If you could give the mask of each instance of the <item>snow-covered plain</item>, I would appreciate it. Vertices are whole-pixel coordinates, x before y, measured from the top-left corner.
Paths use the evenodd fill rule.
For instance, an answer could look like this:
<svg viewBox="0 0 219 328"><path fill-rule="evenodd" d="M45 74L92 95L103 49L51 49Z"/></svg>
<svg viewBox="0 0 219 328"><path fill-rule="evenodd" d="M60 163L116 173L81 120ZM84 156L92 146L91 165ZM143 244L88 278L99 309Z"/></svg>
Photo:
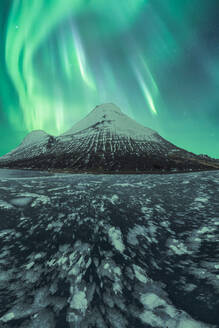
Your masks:
<svg viewBox="0 0 219 328"><path fill-rule="evenodd" d="M126 328L165 327L172 328L187 328L218 327L219 321L218 311L219 305L219 251L218 247L219 215L219 172L208 172L166 175L52 175L36 172L14 171L0 170L0 328L65 328L69 327Z"/></svg>

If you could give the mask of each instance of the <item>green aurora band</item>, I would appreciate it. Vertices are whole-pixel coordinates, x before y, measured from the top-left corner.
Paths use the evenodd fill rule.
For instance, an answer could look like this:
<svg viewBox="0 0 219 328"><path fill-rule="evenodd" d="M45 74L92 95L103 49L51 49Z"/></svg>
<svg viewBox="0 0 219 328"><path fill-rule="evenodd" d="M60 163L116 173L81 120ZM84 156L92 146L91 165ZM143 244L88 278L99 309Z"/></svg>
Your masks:
<svg viewBox="0 0 219 328"><path fill-rule="evenodd" d="M209 113L215 112L219 79L219 75L214 71L215 57L200 43L201 39L199 33L209 5L203 0L184 1L164 0L45 0L3 0L0 5L1 9L1 37L2 41L0 59L2 70L0 74L0 120L1 135L7 136L8 128L14 137L0 150L2 154L19 143L23 136L34 129L42 129L52 134L57 135L63 132L89 112L97 104L107 102L115 102L129 115L138 121L154 129L174 143L195 152L204 152L219 158L219 153L212 143L211 138L219 137L216 125L219 121L219 115L214 123L209 117ZM203 54L198 58L200 71L207 80L203 82L196 68L192 69L185 56L195 56L190 51L195 40L196 44L196 51ZM210 80L212 91L208 86ZM211 96L211 107L208 103ZM201 133L205 128L206 134ZM203 97L204 90L207 97ZM192 77L196 73L196 78Z"/></svg>
<svg viewBox="0 0 219 328"><path fill-rule="evenodd" d="M5 56L6 60L7 69L19 97L19 101L20 107L23 112L24 123L29 132L34 129L44 129L52 133L59 133L64 131L65 126L64 122L65 110L69 111L69 107L71 103L66 104L66 99L71 93L81 89L88 89L87 94L87 102L94 97L97 91L96 82L90 69L79 33L74 22L76 16L88 12L92 12L100 17L103 12L106 17L102 17L104 24L104 28L100 30L104 37L108 37L114 33L122 30L128 26L132 22L142 5L143 1L128 0L122 1L122 5L119 11L117 9L117 0L111 1L109 13L102 0L93 1L77 0L55 0L22 0L13 2L8 21ZM37 56L38 50L42 58L41 64L45 66L43 72L47 77L46 79L40 77ZM53 34L57 35L59 40L57 47L51 46ZM62 88L57 81L62 76ZM74 106L74 97L71 102ZM114 21L114 16L118 16L116 20ZM66 97L66 85L68 89ZM48 78L50 82L48 87ZM14 122L14 116L11 121ZM64 28L62 25L64 21Z"/></svg>

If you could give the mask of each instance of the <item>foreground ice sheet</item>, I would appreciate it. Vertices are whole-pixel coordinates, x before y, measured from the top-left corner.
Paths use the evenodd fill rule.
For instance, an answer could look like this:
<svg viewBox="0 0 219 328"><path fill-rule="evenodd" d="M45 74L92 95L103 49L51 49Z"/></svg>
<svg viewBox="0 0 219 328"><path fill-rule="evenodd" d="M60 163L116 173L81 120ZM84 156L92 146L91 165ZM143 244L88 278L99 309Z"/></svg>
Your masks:
<svg viewBox="0 0 219 328"><path fill-rule="evenodd" d="M218 327L219 321L218 311L219 305L219 255L218 242L219 218L219 172L208 172L157 176L135 175L116 175L112 176L94 175L69 175L43 176L15 172L11 179L0 171L0 327L37 328L111 327L115 328L136 327L189 328ZM21 179L17 179L16 174L19 174Z"/></svg>

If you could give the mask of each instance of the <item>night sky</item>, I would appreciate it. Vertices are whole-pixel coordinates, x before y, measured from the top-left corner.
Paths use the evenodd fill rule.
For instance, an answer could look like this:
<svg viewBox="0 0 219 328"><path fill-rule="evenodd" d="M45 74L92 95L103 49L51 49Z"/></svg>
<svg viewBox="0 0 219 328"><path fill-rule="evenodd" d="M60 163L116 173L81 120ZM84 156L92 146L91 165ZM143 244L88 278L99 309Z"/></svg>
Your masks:
<svg viewBox="0 0 219 328"><path fill-rule="evenodd" d="M84 116L98 104L112 102L118 105L122 111L144 125L156 130L159 134L175 144L197 154L204 153L219 159L219 0L213 0L35 0L0 0L0 156L18 145L26 134L34 129L43 129L47 132L56 135L64 132Z"/></svg>

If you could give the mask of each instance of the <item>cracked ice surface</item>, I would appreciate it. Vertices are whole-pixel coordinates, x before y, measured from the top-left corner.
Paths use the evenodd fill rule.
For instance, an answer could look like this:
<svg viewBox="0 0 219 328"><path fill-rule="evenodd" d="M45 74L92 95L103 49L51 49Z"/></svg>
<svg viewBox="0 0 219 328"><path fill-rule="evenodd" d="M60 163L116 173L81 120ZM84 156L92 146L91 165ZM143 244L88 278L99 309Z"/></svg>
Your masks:
<svg viewBox="0 0 219 328"><path fill-rule="evenodd" d="M36 327L51 328L96 327L143 328L147 327L190 328L218 327L219 289L218 227L219 223L219 172L212 172L166 175L50 175L37 172L28 172L10 171L10 176L0 170L0 328L29 328Z"/></svg>

